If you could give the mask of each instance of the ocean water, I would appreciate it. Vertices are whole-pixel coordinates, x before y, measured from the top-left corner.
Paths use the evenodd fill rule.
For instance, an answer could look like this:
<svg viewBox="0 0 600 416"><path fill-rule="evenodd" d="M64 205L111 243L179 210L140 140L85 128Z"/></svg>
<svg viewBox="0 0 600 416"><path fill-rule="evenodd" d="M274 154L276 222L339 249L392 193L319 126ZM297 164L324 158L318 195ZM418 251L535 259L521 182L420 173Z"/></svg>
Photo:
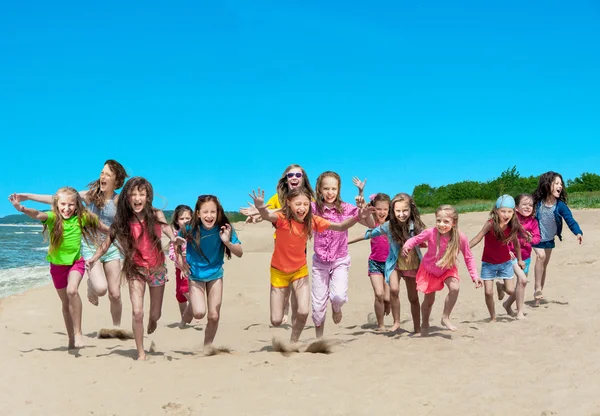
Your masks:
<svg viewBox="0 0 600 416"><path fill-rule="evenodd" d="M0 225L0 298L24 292L32 288L43 286L51 283L51 278L49 272L49 264L46 260L48 242L44 240L42 233L42 226L14 226Z"/></svg>

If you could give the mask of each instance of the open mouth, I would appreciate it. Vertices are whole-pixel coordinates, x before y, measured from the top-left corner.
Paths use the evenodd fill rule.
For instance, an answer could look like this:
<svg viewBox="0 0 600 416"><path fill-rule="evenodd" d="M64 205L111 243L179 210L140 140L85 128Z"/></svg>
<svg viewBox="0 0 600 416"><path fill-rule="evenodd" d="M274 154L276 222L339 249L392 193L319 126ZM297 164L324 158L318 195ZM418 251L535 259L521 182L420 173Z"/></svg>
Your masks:
<svg viewBox="0 0 600 416"><path fill-rule="evenodd" d="M133 206L134 210L138 211L142 209L143 208L143 204L140 202L134 202Z"/></svg>
<svg viewBox="0 0 600 416"><path fill-rule="evenodd" d="M293 179L289 180L289 186L292 188L298 187L300 184L300 180L296 179Z"/></svg>

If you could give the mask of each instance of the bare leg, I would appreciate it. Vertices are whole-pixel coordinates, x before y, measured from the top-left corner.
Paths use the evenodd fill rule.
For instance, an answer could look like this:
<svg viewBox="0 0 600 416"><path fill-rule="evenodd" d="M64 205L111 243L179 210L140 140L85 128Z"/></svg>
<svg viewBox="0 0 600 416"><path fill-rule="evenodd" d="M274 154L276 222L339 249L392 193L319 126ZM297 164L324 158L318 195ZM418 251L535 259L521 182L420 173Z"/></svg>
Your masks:
<svg viewBox="0 0 600 416"><path fill-rule="evenodd" d="M393 320L393 325L390 329L391 332L397 331L400 327L400 312L399 289L399 283L400 277L397 271L395 270L391 272L389 280L390 290L390 299L391 309Z"/></svg>
<svg viewBox="0 0 600 416"><path fill-rule="evenodd" d="M542 275L541 288L543 290L545 286L545 282L547 273L547 268L551 257L552 251L552 249L544 249L545 251L546 256L544 266L544 270Z"/></svg>
<svg viewBox="0 0 600 416"><path fill-rule="evenodd" d="M149 321L147 331L148 334L152 334L157 328L157 323L161 316L162 310L162 304L164 296L164 292L165 286L164 285L160 286L149 286L150 302Z"/></svg>
<svg viewBox="0 0 600 416"><path fill-rule="evenodd" d="M493 296L493 292L494 280L484 280L484 291L485 301L489 314L490 314L491 322L496 322L495 304Z"/></svg>
<svg viewBox="0 0 600 416"><path fill-rule="evenodd" d="M420 333L421 329L421 325L420 308L419 298L416 286L416 279L413 277L408 277L404 276L403 279L404 279L407 291L407 296L410 303L411 313L414 329L414 333Z"/></svg>
<svg viewBox="0 0 600 416"><path fill-rule="evenodd" d="M509 316L515 316L514 312L511 307L507 307L509 301L511 305L515 297L515 281L519 279L518 275L515 273L516 278L510 279L503 279L504 283L502 285L503 289L508 296L508 298L503 304L503 306ZM514 271L514 266L513 269Z"/></svg>
<svg viewBox="0 0 600 416"><path fill-rule="evenodd" d="M507 312L512 312L511 316L515 316L512 310L512 299L516 300L517 309L516 318L519 319L525 319L524 310L524 302L525 290L527 283L527 277L522 269L516 264L514 270L517 277L517 284L515 289L515 293L509 297L509 299L505 302L504 306Z"/></svg>
<svg viewBox="0 0 600 416"><path fill-rule="evenodd" d="M129 290L132 307L132 327L138 355L138 360L146 360L146 355L144 350L143 339L144 335L143 322L144 313L143 306L146 283L139 279L130 278L128 281Z"/></svg>
<svg viewBox="0 0 600 416"><path fill-rule="evenodd" d="M78 291L79 289L79 285L82 279L82 275L77 271L71 271L68 276L68 284L66 291L69 301L69 310L73 327L74 335L74 348L82 348L84 345L81 325L82 319L82 302Z"/></svg>
<svg viewBox="0 0 600 416"><path fill-rule="evenodd" d="M110 304L110 311L114 327L115 326L121 326L122 312L121 287L121 260L114 260L104 264L104 274L105 274L108 287L108 296Z"/></svg>
<svg viewBox="0 0 600 416"><path fill-rule="evenodd" d="M426 337L429 335L429 327L430 315L433 305L435 301L435 292L424 294L424 299L421 306L422 323L421 326L421 336Z"/></svg>
<svg viewBox="0 0 600 416"><path fill-rule="evenodd" d="M291 290L286 293L284 303L284 308L282 324L283 324L287 323L289 314L291 300L290 299L290 293L292 293L292 291ZM292 306L292 312L294 309L293 304Z"/></svg>
<svg viewBox="0 0 600 416"><path fill-rule="evenodd" d="M189 279L189 290L188 294L189 298L189 306L191 310L193 318L199 320L203 319L206 315L207 310L206 299L206 284L203 282L196 281Z"/></svg>
<svg viewBox="0 0 600 416"><path fill-rule="evenodd" d="M292 284L292 289L295 293L297 304L297 308L292 327L292 332L290 340L292 342L297 342L299 339L308 317L310 300L310 290L308 276L307 277L293 281Z"/></svg>
<svg viewBox="0 0 600 416"><path fill-rule="evenodd" d="M536 254L536 260L534 268L534 274L535 278L534 287L534 298L536 302L536 306L540 305L539 304L539 300L543 298L542 287L543 287L542 282L545 276L546 260L546 249L532 248Z"/></svg>
<svg viewBox="0 0 600 416"><path fill-rule="evenodd" d="M98 297L104 296L107 292L108 287L107 284L107 280L104 273L102 264L101 262L97 262L92 269L88 271L87 291L87 295L89 302L95 306L99 305L98 304Z"/></svg>
<svg viewBox="0 0 600 416"><path fill-rule="evenodd" d="M278 288L271 286L270 295L270 320L272 325L276 327L280 326L283 322L285 303L288 298L289 300L289 293L290 289L289 287L283 288Z"/></svg>
<svg viewBox="0 0 600 416"><path fill-rule="evenodd" d="M377 321L377 325L379 330L384 329L384 311L385 281L383 276L374 274L370 276L370 278L374 293L374 309Z"/></svg>
<svg viewBox="0 0 600 416"><path fill-rule="evenodd" d="M221 278L206 283L208 309L207 320L207 325L205 333L204 346L209 345L213 343L218 328L220 316L220 311L222 303L223 283L223 279Z"/></svg>
<svg viewBox="0 0 600 416"><path fill-rule="evenodd" d="M385 278L384 281L384 314L385 316L389 315L391 311L391 307L390 298L391 297L389 284L385 282Z"/></svg>
<svg viewBox="0 0 600 416"><path fill-rule="evenodd" d="M457 328L453 325L450 319L450 315L456 303L458 297L459 291L459 281L455 278L451 277L446 279L444 283L445 283L449 291L448 295L447 295L445 300L441 324L451 331L456 331Z"/></svg>
<svg viewBox="0 0 600 416"><path fill-rule="evenodd" d="M67 288L61 289L56 289L62 304L62 312L65 325L68 336L68 349L74 349L75 347L74 333L73 324L70 313L69 303L69 299L67 295Z"/></svg>

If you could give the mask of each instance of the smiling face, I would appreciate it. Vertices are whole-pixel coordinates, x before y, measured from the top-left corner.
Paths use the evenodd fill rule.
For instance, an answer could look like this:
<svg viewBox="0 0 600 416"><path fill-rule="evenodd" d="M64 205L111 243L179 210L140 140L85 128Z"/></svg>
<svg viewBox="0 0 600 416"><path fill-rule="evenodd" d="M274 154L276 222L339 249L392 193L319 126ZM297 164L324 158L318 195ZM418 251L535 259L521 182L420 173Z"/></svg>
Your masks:
<svg viewBox="0 0 600 416"><path fill-rule="evenodd" d="M302 169L298 167L294 167L289 170L286 174L286 178L289 190L299 187L303 184L303 174Z"/></svg>
<svg viewBox="0 0 600 416"><path fill-rule="evenodd" d="M411 212L409 204L405 201L396 201L393 208L394 215L399 221L403 223L407 221L410 217Z"/></svg>
<svg viewBox="0 0 600 416"><path fill-rule="evenodd" d="M192 213L191 212L187 210L183 210L179 215L176 222L180 230L185 230L185 226L190 223L192 217Z"/></svg>
<svg viewBox="0 0 600 416"><path fill-rule="evenodd" d="M142 187L142 188L135 186L130 190L128 197L128 201L134 213L137 214L141 213L146 205L147 201L147 193L146 189Z"/></svg>
<svg viewBox="0 0 600 416"><path fill-rule="evenodd" d="M514 213L514 209L505 207L504 207L496 209L496 210L500 224L500 226L503 230L506 227L513 217Z"/></svg>
<svg viewBox="0 0 600 416"><path fill-rule="evenodd" d="M76 213L76 209L77 203L75 195L63 193L59 193L57 197L57 206L61 216L65 220L70 218Z"/></svg>
<svg viewBox="0 0 600 416"><path fill-rule="evenodd" d="M553 181L551 185L551 194L554 198L559 199L561 195L563 188L563 183L560 177L556 176Z"/></svg>
<svg viewBox="0 0 600 416"><path fill-rule="evenodd" d="M289 206L294 217L297 221L302 222L306 217L309 212L311 207L309 198L305 195L299 195L287 200L288 207Z"/></svg>
<svg viewBox="0 0 600 416"><path fill-rule="evenodd" d="M518 206L516 207L516 211L520 214L525 217L528 217L532 215L533 211L533 199L529 197L523 197L519 202Z"/></svg>
<svg viewBox="0 0 600 416"><path fill-rule="evenodd" d="M337 199L339 191L339 185L338 180L329 176L322 179L320 191L323 197L323 201L327 204L333 204Z"/></svg>
<svg viewBox="0 0 600 416"><path fill-rule="evenodd" d="M116 176L114 172L107 163L103 168L101 172L99 180L100 182L100 190L103 192L111 192L115 190Z"/></svg>
<svg viewBox="0 0 600 416"><path fill-rule="evenodd" d="M389 212L389 202L387 201L377 201L375 204L375 215L376 219L379 224L384 224L387 219Z"/></svg>
<svg viewBox="0 0 600 416"><path fill-rule="evenodd" d="M198 217L201 221L201 222L205 229L209 230L213 228L217 221L218 217L218 213L217 206L215 202L211 200L212 201L207 201L201 204L200 208L197 212Z"/></svg>
<svg viewBox="0 0 600 416"><path fill-rule="evenodd" d="M456 224L454 219L449 212L445 211L439 211L436 215L436 228L440 234L445 234L451 231Z"/></svg>

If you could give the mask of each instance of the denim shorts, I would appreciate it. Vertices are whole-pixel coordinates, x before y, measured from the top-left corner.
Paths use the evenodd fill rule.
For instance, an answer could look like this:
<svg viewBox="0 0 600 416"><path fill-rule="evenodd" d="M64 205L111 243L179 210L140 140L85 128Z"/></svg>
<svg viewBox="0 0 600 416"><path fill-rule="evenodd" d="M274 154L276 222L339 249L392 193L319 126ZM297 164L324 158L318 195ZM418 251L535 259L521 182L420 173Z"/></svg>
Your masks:
<svg viewBox="0 0 600 416"><path fill-rule="evenodd" d="M554 249L555 247L555 242L553 238L552 240L548 241L541 242L535 245L532 245L533 248L544 249Z"/></svg>
<svg viewBox="0 0 600 416"><path fill-rule="evenodd" d="M525 265L525 269L523 269L523 272L526 274L524 275L528 275L531 261L531 257L525 260L524 259ZM517 259L513 259L512 262L513 265L518 265L518 261Z"/></svg>
<svg viewBox="0 0 600 416"><path fill-rule="evenodd" d="M101 263L105 263L116 260L123 260L123 256L115 244L111 244L108 249L106 253L99 259ZM94 255L96 251L97 247L91 246L82 241L81 246L81 254L84 259L87 260L91 259Z"/></svg>
<svg viewBox="0 0 600 416"><path fill-rule="evenodd" d="M514 278L514 272L512 263L512 259L508 261L500 264L495 264L484 262L482 262L481 273L481 280L492 280L497 278L502 279L510 279Z"/></svg>

